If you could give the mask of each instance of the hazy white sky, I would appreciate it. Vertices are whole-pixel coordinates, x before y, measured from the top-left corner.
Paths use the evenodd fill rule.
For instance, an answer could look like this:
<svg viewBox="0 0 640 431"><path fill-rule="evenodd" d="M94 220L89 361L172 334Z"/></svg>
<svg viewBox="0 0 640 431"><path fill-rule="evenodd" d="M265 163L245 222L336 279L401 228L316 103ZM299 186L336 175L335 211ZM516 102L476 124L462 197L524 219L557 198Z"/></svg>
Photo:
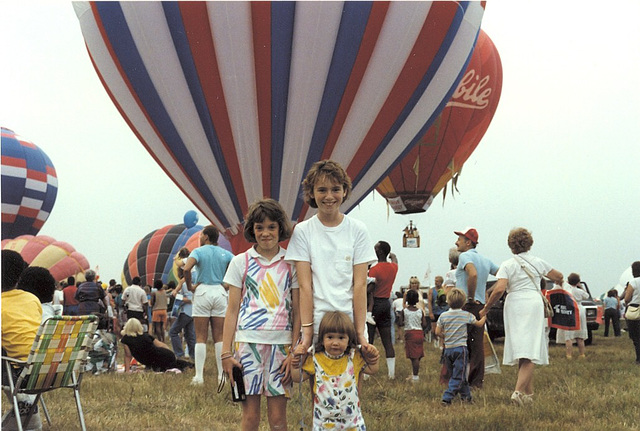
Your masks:
<svg viewBox="0 0 640 431"><path fill-rule="evenodd" d="M393 215L380 195L367 197L351 214L367 223L373 240L388 240L401 263L396 287L406 283L412 274L422 278L430 268L429 281L448 270L447 252L456 239L452 231L472 224L480 231L479 251L499 263L511 256L505 240L511 227L522 226L532 229L535 242L532 251L564 273L578 272L596 295L616 285L622 272L635 260L640 259L640 54L639 1L618 1L613 8L596 1L539 3L502 1L488 2L482 26L499 50L503 66L503 86L500 104L488 132L464 167L455 198L448 194L444 206L440 195L426 213L410 216ZM154 229L182 222L183 213L195 208L159 168L137 140L108 98L89 60L71 2L13 1L0 3L2 54L0 72L0 123L41 147L53 161L59 178L59 192L53 211L40 233L68 242L87 257L92 267L99 266L102 279L119 278L127 254L138 240ZM420 249L401 249L402 230L411 220L421 231Z"/></svg>

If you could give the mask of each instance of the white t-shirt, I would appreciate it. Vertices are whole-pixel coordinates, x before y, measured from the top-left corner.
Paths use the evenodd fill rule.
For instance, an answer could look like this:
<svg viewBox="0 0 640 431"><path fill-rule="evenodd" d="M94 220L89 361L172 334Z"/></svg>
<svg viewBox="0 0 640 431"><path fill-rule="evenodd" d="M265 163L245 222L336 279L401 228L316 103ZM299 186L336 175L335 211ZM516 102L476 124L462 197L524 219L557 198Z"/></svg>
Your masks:
<svg viewBox="0 0 640 431"><path fill-rule="evenodd" d="M456 269L452 269L446 273L444 278L443 285L445 287L455 287L456 283L456 279L455 272L456 274Z"/></svg>
<svg viewBox="0 0 640 431"><path fill-rule="evenodd" d="M140 286L136 285L132 285L127 287L123 293L123 300L126 305L128 310L141 312L144 311L143 306L148 303L146 292Z"/></svg>
<svg viewBox="0 0 640 431"><path fill-rule="evenodd" d="M631 280L627 283L633 288L632 298L629 304L640 304L640 277Z"/></svg>
<svg viewBox="0 0 640 431"><path fill-rule="evenodd" d="M314 333L318 334L318 328L323 315L328 311L341 311L349 315L353 321L353 266L364 263L369 264L377 261L373 245L366 227L363 222L349 217L345 215L340 225L333 227L324 226L320 220L315 215L308 220L298 223L295 228L287 249L286 256L286 261L302 261L311 263L314 307Z"/></svg>
<svg viewBox="0 0 640 431"><path fill-rule="evenodd" d="M397 312L401 312L403 309L403 298L401 297L402 298L398 298L393 301L393 311Z"/></svg>
<svg viewBox="0 0 640 431"><path fill-rule="evenodd" d="M57 290L57 288L54 292L53 301L53 305L62 305L63 303L64 298L64 294L62 290Z"/></svg>

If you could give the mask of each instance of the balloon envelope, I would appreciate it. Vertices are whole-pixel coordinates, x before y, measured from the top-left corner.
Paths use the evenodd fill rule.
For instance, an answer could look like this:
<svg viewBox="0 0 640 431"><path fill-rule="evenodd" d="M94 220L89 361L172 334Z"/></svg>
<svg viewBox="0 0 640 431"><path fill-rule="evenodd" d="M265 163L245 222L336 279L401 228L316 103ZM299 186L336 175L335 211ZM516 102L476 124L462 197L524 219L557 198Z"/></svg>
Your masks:
<svg viewBox="0 0 640 431"><path fill-rule="evenodd" d="M484 10L484 2L302 2L73 2L91 59L110 97L146 149L203 214L228 236L240 235L244 216L251 203L266 196L279 200L292 220L301 220L311 215L300 196L300 184L313 162L331 157L345 168L353 181L352 196L341 208L347 212L366 196L421 137L438 115L457 86L473 49Z"/></svg>
<svg viewBox="0 0 640 431"><path fill-rule="evenodd" d="M1 171L2 235L3 239L15 238L21 235L37 235L50 214L56 199L58 184L55 168L47 155L36 145L16 134L12 130L2 127L1 132L1 144L2 162Z"/></svg>
<svg viewBox="0 0 640 431"><path fill-rule="evenodd" d="M453 176L459 173L464 163L477 146L487 130L497 108L502 86L502 69L499 55L491 39L481 30L473 54L462 79L453 95L440 115L418 143L378 186L377 190L383 195L396 213L407 214L426 211L437 194Z"/></svg>
<svg viewBox="0 0 640 431"><path fill-rule="evenodd" d="M189 228L196 226L196 225L198 221L198 215L195 211L191 210L186 213L185 214L183 220L186 227Z"/></svg>
<svg viewBox="0 0 640 431"><path fill-rule="evenodd" d="M133 277L139 276L143 285L153 285L154 279L161 279L165 284L172 280L177 282L177 273L174 267L174 257L182 247L187 246L190 251L199 246L199 236L204 226L197 225L190 228L183 224L169 225L151 232L139 241L135 245L128 255L124 265L122 280L123 284L130 285ZM219 239L219 245L227 250L232 251L228 240L221 235Z"/></svg>
<svg viewBox="0 0 640 431"><path fill-rule="evenodd" d="M84 280L84 272L90 268L89 263L85 256L76 251L75 248L66 242L58 241L51 237L47 236L41 236L23 235L14 239L2 240L2 249L8 249L17 251L30 266L37 266L47 268L56 281L66 280L68 277L73 276L77 279Z"/></svg>

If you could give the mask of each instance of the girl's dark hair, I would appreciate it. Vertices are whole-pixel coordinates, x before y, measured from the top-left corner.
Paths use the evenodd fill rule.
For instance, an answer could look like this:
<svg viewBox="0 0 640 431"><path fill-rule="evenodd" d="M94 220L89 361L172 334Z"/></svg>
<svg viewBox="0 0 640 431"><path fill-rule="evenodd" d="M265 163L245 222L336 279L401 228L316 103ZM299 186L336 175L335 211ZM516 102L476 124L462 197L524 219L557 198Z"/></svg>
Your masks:
<svg viewBox="0 0 640 431"><path fill-rule="evenodd" d="M320 323L318 333L318 340L315 346L315 352L324 352L324 348L323 339L324 335L330 332L345 334L349 337L349 341L347 351L356 348L358 343L356 330L354 325L349 316L342 312L338 311L332 311L325 313Z"/></svg>
<svg viewBox="0 0 640 431"><path fill-rule="evenodd" d="M410 289L407 291L406 300L407 304L411 306L415 306L418 302L419 298L419 295L417 291Z"/></svg>
<svg viewBox="0 0 640 431"><path fill-rule="evenodd" d="M279 241L285 241L291 237L292 229L291 224L283 208L279 202L270 198L257 201L251 205L246 215L243 234L246 240L252 243L256 243L254 228L255 223L262 223L267 218L278 223L279 229Z"/></svg>
<svg viewBox="0 0 640 431"><path fill-rule="evenodd" d="M163 281L161 279L158 279L154 280L154 288L157 290L162 290L163 286Z"/></svg>
<svg viewBox="0 0 640 431"><path fill-rule="evenodd" d="M580 275L576 273L571 273L567 278L567 280L569 284L574 286L578 284L581 280L580 279Z"/></svg>

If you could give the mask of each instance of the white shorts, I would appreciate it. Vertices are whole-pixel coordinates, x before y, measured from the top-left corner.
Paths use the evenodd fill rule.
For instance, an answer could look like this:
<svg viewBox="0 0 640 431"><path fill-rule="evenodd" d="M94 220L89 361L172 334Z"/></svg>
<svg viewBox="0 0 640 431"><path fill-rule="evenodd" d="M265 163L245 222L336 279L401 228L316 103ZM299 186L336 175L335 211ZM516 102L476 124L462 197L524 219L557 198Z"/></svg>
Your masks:
<svg viewBox="0 0 640 431"><path fill-rule="evenodd" d="M199 284L196 289L193 296L193 300L192 317L225 317L228 301L228 292L220 285L211 285Z"/></svg>

